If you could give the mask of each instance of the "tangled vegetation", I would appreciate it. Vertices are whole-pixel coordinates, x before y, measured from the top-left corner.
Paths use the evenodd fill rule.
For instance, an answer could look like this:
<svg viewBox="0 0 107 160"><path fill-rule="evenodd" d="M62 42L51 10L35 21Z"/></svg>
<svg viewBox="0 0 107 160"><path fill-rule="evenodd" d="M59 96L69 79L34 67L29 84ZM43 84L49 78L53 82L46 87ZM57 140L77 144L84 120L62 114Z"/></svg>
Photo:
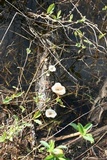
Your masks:
<svg viewBox="0 0 107 160"><path fill-rule="evenodd" d="M0 19L1 23L0 32L0 69L0 117L1 121L0 126L0 145L1 149L0 154L1 160L68 160L85 159L90 160L93 158L107 158L105 146L104 142L107 136L106 117L107 104L106 99L107 95L106 91L107 87L107 34L107 5L106 1L98 0L95 1L91 0L79 1L75 0L69 1L63 0L50 1L28 0L10 1L6 0L4 1L0 1Z"/></svg>

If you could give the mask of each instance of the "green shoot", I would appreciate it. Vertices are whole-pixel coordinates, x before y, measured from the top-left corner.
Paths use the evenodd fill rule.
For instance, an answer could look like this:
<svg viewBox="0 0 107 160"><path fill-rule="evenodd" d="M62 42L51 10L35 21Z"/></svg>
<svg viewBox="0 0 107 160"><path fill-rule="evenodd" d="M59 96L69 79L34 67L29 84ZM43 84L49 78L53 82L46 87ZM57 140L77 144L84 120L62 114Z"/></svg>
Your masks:
<svg viewBox="0 0 107 160"><path fill-rule="evenodd" d="M14 120L13 124L8 127L7 131L4 131L0 137L0 142L6 142L7 140L12 141L13 141L13 138L17 135L26 127L30 127L31 125L31 124L24 121L20 123L19 124L19 120L17 116L15 115L13 116Z"/></svg>
<svg viewBox="0 0 107 160"><path fill-rule="evenodd" d="M47 14L51 15L54 11L55 7L55 4L53 3L48 7L47 12Z"/></svg>
<svg viewBox="0 0 107 160"><path fill-rule="evenodd" d="M36 111L33 116L33 118L34 122L40 125L42 125L42 121L38 119L41 115L41 112L40 111Z"/></svg>
<svg viewBox="0 0 107 160"><path fill-rule="evenodd" d="M55 142L52 140L50 140L49 143L45 141L40 141L40 143L45 147L41 149L46 149L46 152L48 152L48 156L46 156L44 160L67 160L64 155L63 149L66 149L66 146L62 145L57 147L55 147Z"/></svg>
<svg viewBox="0 0 107 160"><path fill-rule="evenodd" d="M16 98L21 97L24 92L19 92L15 94L10 95L12 96L8 96L3 100L3 104L9 104L10 102L11 101Z"/></svg>
<svg viewBox="0 0 107 160"><path fill-rule="evenodd" d="M88 124L84 126L80 123L78 123L78 125L74 123L69 124L76 130L81 133L79 134L86 140L92 142L90 143L94 143L94 140L92 134L90 134L88 133L91 128L92 128L92 124L90 123L88 123Z"/></svg>

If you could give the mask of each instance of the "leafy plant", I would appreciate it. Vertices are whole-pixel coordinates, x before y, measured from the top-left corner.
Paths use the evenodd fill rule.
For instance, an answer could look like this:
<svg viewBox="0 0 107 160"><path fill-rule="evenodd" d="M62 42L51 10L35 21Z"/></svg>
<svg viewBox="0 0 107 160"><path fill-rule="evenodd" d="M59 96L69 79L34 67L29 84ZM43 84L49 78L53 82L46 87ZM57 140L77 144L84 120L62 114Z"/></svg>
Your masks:
<svg viewBox="0 0 107 160"><path fill-rule="evenodd" d="M86 140L92 142L90 143L94 143L94 140L92 134L88 133L88 131L92 128L92 124L90 123L89 123L84 126L80 123L76 124L74 123L69 124L76 130L81 133L79 134Z"/></svg>
<svg viewBox="0 0 107 160"><path fill-rule="evenodd" d="M6 142L8 140L13 141L14 136L17 135L18 135L18 133L24 129L26 127L30 127L31 125L31 124L24 121L23 120L20 124L19 121L19 120L17 116L15 115L13 116L14 120L14 121L12 125L8 126L8 129L5 131L3 133L0 137L0 142Z"/></svg>
<svg viewBox="0 0 107 160"><path fill-rule="evenodd" d="M75 45L78 49L79 48L78 54L79 53L86 48L86 47L83 42L84 40L84 31L83 34L79 28L78 30L74 31L74 34L75 36L78 41Z"/></svg>
<svg viewBox="0 0 107 160"><path fill-rule="evenodd" d="M11 101L16 98L21 97L24 92L19 92L14 94L13 94L10 96L5 96L7 97L3 100L3 104L9 104L10 102Z"/></svg>
<svg viewBox="0 0 107 160"><path fill-rule="evenodd" d="M65 108L65 104L64 106L63 102L59 96L56 98L56 103L60 105L61 107Z"/></svg>
<svg viewBox="0 0 107 160"><path fill-rule="evenodd" d="M59 20L61 17L61 11L60 9L57 13L57 15L52 14L54 13L55 5L55 3L52 3L47 9L47 14L51 16L51 18L56 19L54 20Z"/></svg>
<svg viewBox="0 0 107 160"><path fill-rule="evenodd" d="M50 140L49 143L45 141L40 141L40 142L44 147L39 150L43 151L45 148L47 153L48 151L48 156L46 156L44 160L67 160L69 159L65 158L64 154L63 149L66 149L66 146L62 145L59 146L55 148L55 142L52 140Z"/></svg>
<svg viewBox="0 0 107 160"><path fill-rule="evenodd" d="M33 116L33 118L34 122L35 122L40 125L42 124L42 121L38 119L41 115L41 112L40 111L36 111Z"/></svg>
<svg viewBox="0 0 107 160"><path fill-rule="evenodd" d="M55 7L55 4L53 2L47 9L47 14L51 15L54 11Z"/></svg>

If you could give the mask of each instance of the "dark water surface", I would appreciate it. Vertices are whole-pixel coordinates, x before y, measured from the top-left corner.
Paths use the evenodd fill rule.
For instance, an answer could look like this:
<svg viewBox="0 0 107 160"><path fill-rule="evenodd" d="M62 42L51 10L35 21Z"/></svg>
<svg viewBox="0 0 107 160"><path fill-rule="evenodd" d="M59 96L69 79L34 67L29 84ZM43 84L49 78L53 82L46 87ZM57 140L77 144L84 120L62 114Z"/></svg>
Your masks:
<svg viewBox="0 0 107 160"><path fill-rule="evenodd" d="M74 45L81 40L78 38L76 39L74 35L73 30L67 31L71 41L71 43L63 33L65 33L59 30L59 35L60 37L58 41L59 45L61 41L63 43L69 47L65 47L66 51L65 53L64 50L59 58L63 60L61 62L65 67L78 81L79 86L78 90L79 98L78 100L74 98L77 103L81 98L81 106L85 101L83 102L84 97L87 102L88 96L97 96L96 90L98 91L107 75L107 50L106 52L107 44L107 40L103 38L100 40L98 40L98 30L93 27L94 31L89 25L86 26L81 24L77 24L73 26L75 30L81 27L81 31L85 33L85 35L94 45L85 44L87 49L83 49L79 54L78 51L79 49ZM8 7L9 3L8 5L0 6L1 12L3 12L3 16L1 20L0 29L0 39L2 39L5 33L6 35L0 47L0 83L6 86L11 88L13 85L17 86L22 68L25 62L26 56L26 49L29 45L33 37L28 33L27 34L26 28L27 24L26 20L23 16L17 15L14 20L7 33L6 32L5 32L9 25L15 13L14 9L10 7L10 10ZM107 23L107 15L106 11L102 11L102 8L107 4L106 0L104 1L82 1L76 4L81 13L88 19L95 25L105 34L107 31L106 25ZM36 69L36 53L29 55L21 81L21 86L25 88L29 85L30 80L31 80ZM70 99L72 99L72 92L76 94L77 89L77 85L74 84L71 77L61 68L58 66L57 72L55 76L57 81L61 81L67 87L68 93L71 93ZM43 9L39 4L34 1L29 0L25 5L26 11L30 11L36 13ZM69 12L74 7L72 3L60 4L60 1L56 1L57 6L57 10L61 9L65 17ZM79 14L75 8L72 12L74 15L74 20L81 18ZM51 2L47 0L44 6L47 7ZM21 8L24 13L26 12ZM55 40L53 36L53 42ZM34 46L36 49L36 43ZM97 36L97 41L95 40ZM71 103L72 104L71 100L69 100ZM42 5L42 0L41 3Z"/></svg>

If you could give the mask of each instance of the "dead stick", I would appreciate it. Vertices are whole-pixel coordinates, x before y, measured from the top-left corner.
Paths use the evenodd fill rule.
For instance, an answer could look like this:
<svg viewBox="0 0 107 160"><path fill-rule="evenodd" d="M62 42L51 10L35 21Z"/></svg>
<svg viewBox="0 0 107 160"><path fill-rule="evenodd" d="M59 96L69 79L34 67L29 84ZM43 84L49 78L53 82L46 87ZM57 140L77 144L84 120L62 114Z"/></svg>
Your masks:
<svg viewBox="0 0 107 160"><path fill-rule="evenodd" d="M49 137L47 138L49 139L54 139L56 141L64 140L75 137L80 136L80 132L75 132L77 133L73 133L68 135L57 137L51 137L53 136ZM102 127L95 130L96 131L90 132L94 137L100 134L105 131L107 131L107 125L106 125ZM46 141L46 138L42 138L45 139Z"/></svg>

